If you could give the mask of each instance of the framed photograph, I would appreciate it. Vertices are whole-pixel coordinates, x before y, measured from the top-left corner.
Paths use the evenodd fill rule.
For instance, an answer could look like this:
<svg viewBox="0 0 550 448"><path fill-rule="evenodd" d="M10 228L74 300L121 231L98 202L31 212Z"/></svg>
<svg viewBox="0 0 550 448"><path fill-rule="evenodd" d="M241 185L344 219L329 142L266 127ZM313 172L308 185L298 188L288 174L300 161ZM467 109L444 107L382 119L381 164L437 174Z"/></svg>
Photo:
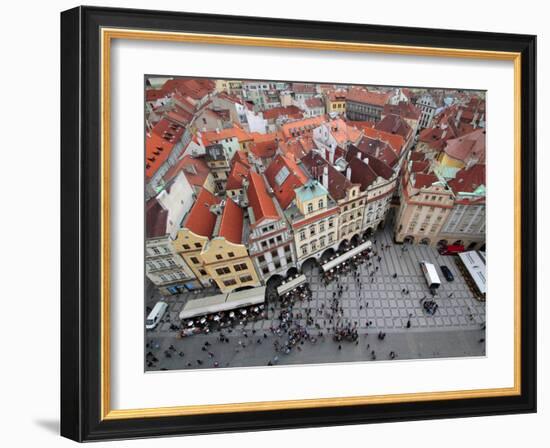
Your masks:
<svg viewBox="0 0 550 448"><path fill-rule="evenodd" d="M104 8L80 7L61 13L62 327L61 434L81 441L536 412L536 267L535 36Z"/></svg>

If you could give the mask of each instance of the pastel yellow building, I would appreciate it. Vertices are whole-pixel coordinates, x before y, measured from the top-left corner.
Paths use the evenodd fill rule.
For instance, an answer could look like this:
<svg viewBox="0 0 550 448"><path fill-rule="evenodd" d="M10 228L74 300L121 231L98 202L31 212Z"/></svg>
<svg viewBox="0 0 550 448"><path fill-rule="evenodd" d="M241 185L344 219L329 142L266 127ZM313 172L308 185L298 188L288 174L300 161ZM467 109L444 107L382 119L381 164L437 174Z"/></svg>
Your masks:
<svg viewBox="0 0 550 448"><path fill-rule="evenodd" d="M246 243L243 239L244 212L233 200L227 199L220 216L218 216L214 231L214 235L202 250L200 255L204 268L212 280L224 294L243 287L253 287L260 286L260 281L246 247Z"/></svg>

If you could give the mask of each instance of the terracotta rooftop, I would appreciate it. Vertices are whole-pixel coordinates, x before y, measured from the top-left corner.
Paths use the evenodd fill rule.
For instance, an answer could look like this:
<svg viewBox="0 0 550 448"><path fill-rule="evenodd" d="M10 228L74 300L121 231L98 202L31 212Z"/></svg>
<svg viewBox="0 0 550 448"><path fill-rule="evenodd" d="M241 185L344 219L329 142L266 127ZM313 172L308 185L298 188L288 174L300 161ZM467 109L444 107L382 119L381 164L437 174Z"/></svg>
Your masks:
<svg viewBox="0 0 550 448"><path fill-rule="evenodd" d="M295 193L294 189L302 186L307 182L308 178L295 161L290 157L279 154L273 160L265 171L265 175L282 209L286 209L295 198Z"/></svg>
<svg viewBox="0 0 550 448"><path fill-rule="evenodd" d="M407 141L411 137L412 133L412 129L404 119L397 115L389 114L384 117L383 119L376 123L375 128L376 129L390 134L402 136L405 141Z"/></svg>
<svg viewBox="0 0 550 448"><path fill-rule="evenodd" d="M244 212L233 200L228 198L225 205L222 215L218 236L223 237L230 242L241 245L242 241Z"/></svg>
<svg viewBox="0 0 550 448"><path fill-rule="evenodd" d="M292 90L296 93L308 93L315 94L316 92L316 87L314 84L298 83L292 83Z"/></svg>
<svg viewBox="0 0 550 448"><path fill-rule="evenodd" d="M210 173L210 171L206 163L203 158L192 157L191 155L186 155L179 160L176 164L172 166L164 176L165 181L167 182L174 178L179 171L183 171L189 183L195 187L202 187Z"/></svg>
<svg viewBox="0 0 550 448"><path fill-rule="evenodd" d="M157 171L163 163L167 160L174 145L175 144L160 137L156 134L149 134L146 136L145 147L145 173L147 178L151 178Z"/></svg>
<svg viewBox="0 0 550 448"><path fill-rule="evenodd" d="M416 173L414 176L414 181L413 186L418 189L429 187L434 183L438 181L438 178L433 174Z"/></svg>
<svg viewBox="0 0 550 448"><path fill-rule="evenodd" d="M193 206L184 221L183 226L197 235L210 238L211 237L216 223L217 217L209 208L220 203L220 200L210 192L204 188L202 188Z"/></svg>
<svg viewBox="0 0 550 448"><path fill-rule="evenodd" d="M476 164L468 169L462 169L456 174L455 178L449 181L448 184L455 193L463 192L472 193L481 186L485 185L486 181L485 174L486 176L486 166L483 164Z"/></svg>
<svg viewBox="0 0 550 448"><path fill-rule="evenodd" d="M169 80L162 86L162 90L167 93L172 92L176 92L190 97L196 100L199 100L213 91L215 87L215 83L207 79L179 78Z"/></svg>
<svg viewBox="0 0 550 448"><path fill-rule="evenodd" d="M326 121L326 116L317 116L311 118L285 123L282 127L282 132L284 137L287 138L296 137L300 135L306 135L310 134L313 130Z"/></svg>
<svg viewBox="0 0 550 448"><path fill-rule="evenodd" d="M421 114L420 109L415 106L412 103L400 101L397 105L393 105L387 104L384 106L383 113L385 115L391 114L398 115L404 118L414 120L418 120Z"/></svg>
<svg viewBox="0 0 550 448"><path fill-rule="evenodd" d="M309 172L312 177L322 183L324 167L327 167L328 181L328 191L332 198L339 200L344 199L346 195L346 191L354 185L347 179L345 175L341 173L319 154L313 151L302 159L302 162Z"/></svg>
<svg viewBox="0 0 550 448"><path fill-rule="evenodd" d="M291 106L281 107L276 107L262 112L264 119L269 120L275 120L282 116L286 116L292 119L299 119L303 118L303 113L301 109L296 106L292 105Z"/></svg>
<svg viewBox="0 0 550 448"><path fill-rule="evenodd" d="M254 218L253 227L260 225L263 221L272 219L275 220L280 218L272 198L268 193L263 177L254 171L251 171L249 175L250 182L247 193L249 203L253 210Z"/></svg>
<svg viewBox="0 0 550 448"><path fill-rule="evenodd" d="M227 180L225 189L228 190L240 189L243 188L243 182L248 176L249 170L250 172L250 167L238 161L232 164L232 168Z"/></svg>
<svg viewBox="0 0 550 448"><path fill-rule="evenodd" d="M240 142L253 140L250 134L245 131L237 125L233 125L233 127L219 130L220 131L212 131L202 132L202 137L205 142L216 143L222 140L229 138L236 138Z"/></svg>
<svg viewBox="0 0 550 448"><path fill-rule="evenodd" d="M305 100L305 103L308 108L323 108L324 106L324 104L321 98L317 97L313 97Z"/></svg>
<svg viewBox="0 0 550 448"><path fill-rule="evenodd" d="M466 163L470 160L474 160L477 162L484 163L485 159L486 139L486 131L482 127L472 132L456 139L448 140L444 150L447 155L452 158Z"/></svg>
<svg viewBox="0 0 550 448"><path fill-rule="evenodd" d="M348 90L346 100L359 103L368 104L381 107L385 105L391 96L391 92L385 93L372 92L365 88L353 87Z"/></svg>

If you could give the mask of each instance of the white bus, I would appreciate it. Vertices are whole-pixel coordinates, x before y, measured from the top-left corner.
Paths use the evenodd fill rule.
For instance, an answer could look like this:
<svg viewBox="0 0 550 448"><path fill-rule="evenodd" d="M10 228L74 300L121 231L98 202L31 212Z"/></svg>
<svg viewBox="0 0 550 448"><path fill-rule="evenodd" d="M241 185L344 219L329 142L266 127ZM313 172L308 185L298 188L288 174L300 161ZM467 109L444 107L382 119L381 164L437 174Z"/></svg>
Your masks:
<svg viewBox="0 0 550 448"><path fill-rule="evenodd" d="M422 270L429 288L431 289L435 289L439 287L441 283L435 267L433 264L426 261L421 261L420 264Z"/></svg>
<svg viewBox="0 0 550 448"><path fill-rule="evenodd" d="M158 301L148 316L146 320L146 329L151 330L155 328L158 324L162 318L166 311L168 306L166 302Z"/></svg>

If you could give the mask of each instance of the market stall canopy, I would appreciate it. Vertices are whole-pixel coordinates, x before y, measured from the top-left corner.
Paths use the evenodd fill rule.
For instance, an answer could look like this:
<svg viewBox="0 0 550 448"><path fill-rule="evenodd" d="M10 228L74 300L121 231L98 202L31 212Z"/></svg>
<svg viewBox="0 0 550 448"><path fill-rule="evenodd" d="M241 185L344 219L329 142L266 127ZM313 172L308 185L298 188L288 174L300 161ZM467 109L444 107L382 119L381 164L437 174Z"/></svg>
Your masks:
<svg viewBox="0 0 550 448"><path fill-rule="evenodd" d="M366 241L358 246L331 260L322 265L323 271L326 272L330 271L333 268L343 263L353 257L372 247L372 243L370 241Z"/></svg>
<svg viewBox="0 0 550 448"><path fill-rule="evenodd" d="M306 282L306 278L303 274L293 279L280 285L277 289L277 294L282 295L296 288L302 284Z"/></svg>

